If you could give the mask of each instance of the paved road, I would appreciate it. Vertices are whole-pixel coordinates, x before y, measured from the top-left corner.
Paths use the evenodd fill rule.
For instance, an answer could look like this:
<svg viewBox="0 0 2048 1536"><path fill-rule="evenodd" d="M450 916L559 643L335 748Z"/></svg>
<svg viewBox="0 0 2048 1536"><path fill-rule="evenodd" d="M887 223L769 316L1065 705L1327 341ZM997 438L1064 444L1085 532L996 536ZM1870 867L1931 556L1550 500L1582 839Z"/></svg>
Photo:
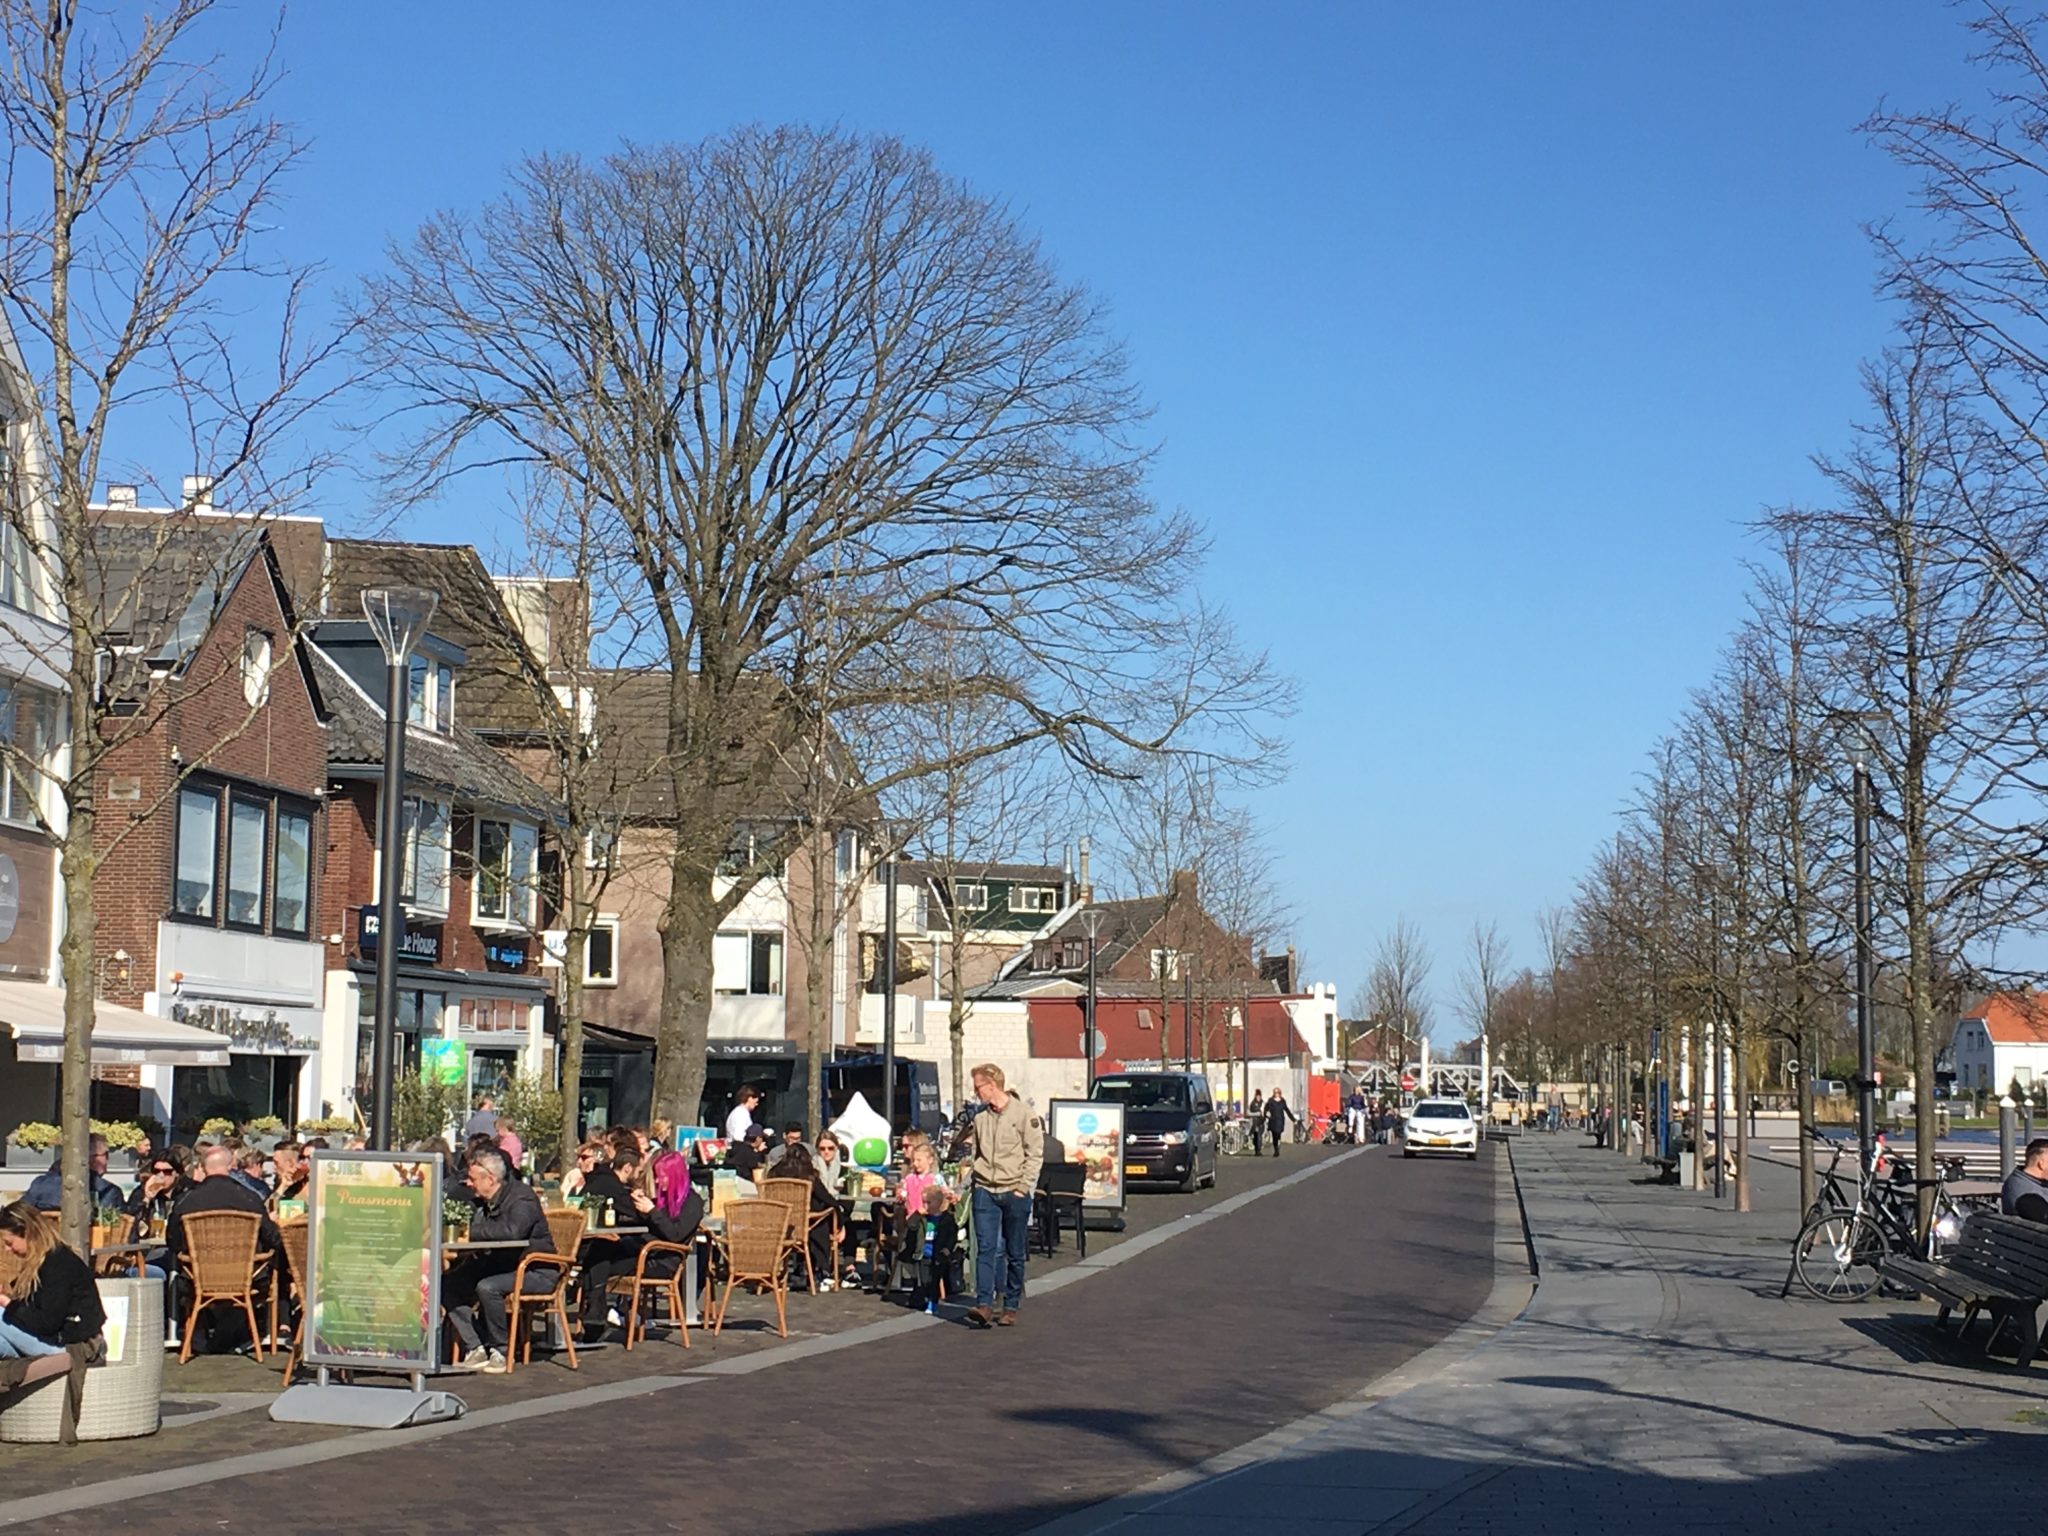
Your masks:
<svg viewBox="0 0 2048 1536"><path fill-rule="evenodd" d="M1372 1148L1035 1301L1018 1328L981 1334L957 1325L915 1326L735 1376L694 1376L682 1387L341 1460L200 1485L168 1496L38 1522L41 1530L395 1532L691 1529L796 1534L1019 1532L1250 1439L1352 1392L1448 1332L1480 1305L1493 1282L1492 1161L1406 1163Z"/></svg>

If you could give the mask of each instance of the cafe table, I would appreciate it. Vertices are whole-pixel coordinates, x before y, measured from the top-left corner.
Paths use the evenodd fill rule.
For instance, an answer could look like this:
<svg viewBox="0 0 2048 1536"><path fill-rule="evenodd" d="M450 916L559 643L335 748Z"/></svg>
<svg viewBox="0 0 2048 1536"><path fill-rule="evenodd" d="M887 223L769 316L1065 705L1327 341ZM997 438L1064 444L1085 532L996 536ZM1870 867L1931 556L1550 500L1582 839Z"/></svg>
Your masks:
<svg viewBox="0 0 2048 1536"><path fill-rule="evenodd" d="M96 1245L92 1247L93 1267L97 1272L101 1258L128 1257L137 1275L141 1274L144 1262L143 1256L152 1251L165 1247L164 1240L160 1239Z"/></svg>

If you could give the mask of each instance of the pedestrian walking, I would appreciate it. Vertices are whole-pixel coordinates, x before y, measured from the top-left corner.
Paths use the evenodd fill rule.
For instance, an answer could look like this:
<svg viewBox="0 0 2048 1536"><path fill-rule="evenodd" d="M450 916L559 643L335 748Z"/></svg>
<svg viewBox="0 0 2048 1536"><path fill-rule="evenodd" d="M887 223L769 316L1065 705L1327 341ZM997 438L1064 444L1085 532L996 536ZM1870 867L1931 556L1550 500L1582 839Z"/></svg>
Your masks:
<svg viewBox="0 0 2048 1536"><path fill-rule="evenodd" d="M992 1063L972 1068L973 1090L982 1107L970 1121L973 1229L975 1244L975 1305L967 1314L968 1323L978 1328L1013 1325L1017 1321L1025 1280L1029 1216L1044 1157L1044 1127L1042 1119L1022 1098L1008 1091L1002 1069Z"/></svg>
<svg viewBox="0 0 2048 1536"><path fill-rule="evenodd" d="M1361 1090L1354 1087L1346 1102L1346 1121L1350 1137L1354 1144L1363 1144L1366 1138L1367 1101Z"/></svg>
<svg viewBox="0 0 2048 1536"><path fill-rule="evenodd" d="M1265 1126L1264 1096L1262 1090L1255 1090L1252 1095L1249 1108L1247 1112L1255 1156L1262 1155L1262 1142Z"/></svg>
<svg viewBox="0 0 2048 1536"><path fill-rule="evenodd" d="M1272 1142L1272 1154L1276 1159L1280 1154L1280 1146L1289 1120L1298 1122L1299 1118L1288 1105L1281 1090L1276 1089L1266 1102L1265 1109L1266 1126Z"/></svg>

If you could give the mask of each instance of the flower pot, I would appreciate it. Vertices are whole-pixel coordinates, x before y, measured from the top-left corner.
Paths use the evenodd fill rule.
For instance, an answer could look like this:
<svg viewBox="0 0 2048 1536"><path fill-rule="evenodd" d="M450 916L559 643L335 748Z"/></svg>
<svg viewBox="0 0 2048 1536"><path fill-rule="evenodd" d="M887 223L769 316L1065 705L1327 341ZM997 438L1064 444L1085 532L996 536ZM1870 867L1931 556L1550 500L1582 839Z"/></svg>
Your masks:
<svg viewBox="0 0 2048 1536"><path fill-rule="evenodd" d="M5 1168L12 1170L31 1170L41 1172L49 1167L55 1155L55 1148L23 1148L10 1141L6 1143Z"/></svg>
<svg viewBox="0 0 2048 1536"><path fill-rule="evenodd" d="M246 1132L245 1144L267 1154L272 1153L284 1138L283 1132Z"/></svg>
<svg viewBox="0 0 2048 1536"><path fill-rule="evenodd" d="M136 1150L131 1149L109 1149L108 1166L110 1171L118 1171L133 1172L137 1166Z"/></svg>

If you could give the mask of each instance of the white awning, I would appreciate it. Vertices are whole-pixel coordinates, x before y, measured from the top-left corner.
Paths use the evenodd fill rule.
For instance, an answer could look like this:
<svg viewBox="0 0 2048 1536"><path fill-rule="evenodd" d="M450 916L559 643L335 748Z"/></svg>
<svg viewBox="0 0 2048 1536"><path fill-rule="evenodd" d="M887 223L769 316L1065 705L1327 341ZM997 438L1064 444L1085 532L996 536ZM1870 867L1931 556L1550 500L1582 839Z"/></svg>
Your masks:
<svg viewBox="0 0 2048 1536"><path fill-rule="evenodd" d="M96 1065L163 1065L184 1066L227 1065L230 1059L229 1041L217 1033L103 1001L96 1004L90 1059ZM0 979L0 1021L8 1026L16 1042L17 1059L24 1062L60 1063L63 1057L65 992L59 987L29 982Z"/></svg>

